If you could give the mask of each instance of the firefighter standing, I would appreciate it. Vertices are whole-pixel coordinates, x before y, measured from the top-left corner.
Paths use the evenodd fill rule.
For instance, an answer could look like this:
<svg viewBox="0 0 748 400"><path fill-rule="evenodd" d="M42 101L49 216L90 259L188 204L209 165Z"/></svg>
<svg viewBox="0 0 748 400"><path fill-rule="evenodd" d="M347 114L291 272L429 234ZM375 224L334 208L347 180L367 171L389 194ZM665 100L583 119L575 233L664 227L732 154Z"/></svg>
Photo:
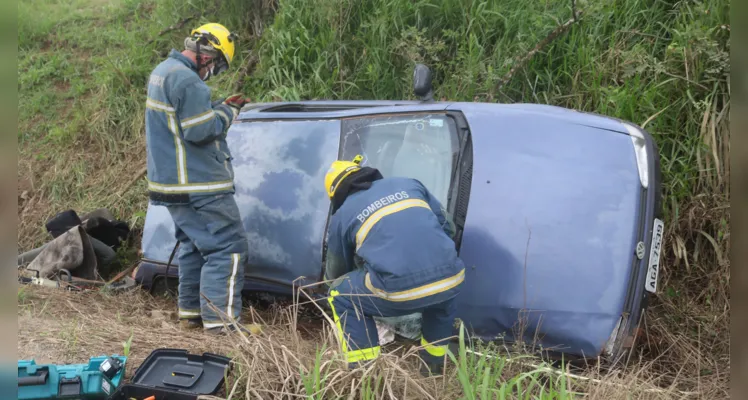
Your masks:
<svg viewBox="0 0 748 400"><path fill-rule="evenodd" d="M332 214L329 230L327 257L326 279L335 279L329 290L329 300L335 323L341 337L342 349L349 366L376 358L380 352L377 330L373 316L393 317L422 312L421 358L432 373L440 373L447 346L446 342L436 343L450 336L455 315L455 300L464 279L464 265L458 257L453 240L454 227L446 217L441 205L418 180L405 178L383 178L377 169L359 166L361 157L357 156L353 161L335 161L327 172L325 186L332 203Z"/></svg>
<svg viewBox="0 0 748 400"><path fill-rule="evenodd" d="M169 56L153 70L148 83L145 122L146 128L148 189L151 203L168 207L175 225L175 235L180 245L178 258L179 272L179 316L181 326L189 328L198 328L202 325L206 332L223 333L224 319L239 321L241 306L241 298L248 247L238 208L233 196L234 190L232 160L226 141L227 130L245 102L240 95L232 96L214 107L211 103L211 91L204 81L227 70L234 57L235 37L222 25L212 23L197 28L186 38L184 51L171 50ZM219 310L219 315L210 308L201 293Z"/></svg>

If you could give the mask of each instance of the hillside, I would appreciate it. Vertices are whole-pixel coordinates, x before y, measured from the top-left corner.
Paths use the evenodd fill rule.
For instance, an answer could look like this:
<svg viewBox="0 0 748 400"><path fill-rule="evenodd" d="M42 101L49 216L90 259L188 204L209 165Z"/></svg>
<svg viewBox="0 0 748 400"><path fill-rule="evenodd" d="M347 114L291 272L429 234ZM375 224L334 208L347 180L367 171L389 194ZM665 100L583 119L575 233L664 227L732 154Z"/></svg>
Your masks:
<svg viewBox="0 0 748 400"><path fill-rule="evenodd" d="M19 252L30 249L46 241L44 222L55 213L71 208L81 212L104 206L137 229L142 223L147 202L144 181L130 182L145 165L143 116L146 79L151 69L197 24L217 20L240 33L241 49L235 69L211 83L215 98L241 91L255 101L317 99L410 99L412 64L426 62L435 73L436 97L455 101L522 102L550 104L612 116L637 123L654 135L661 155L667 232L659 292L648 312L638 352L622 376L604 379L666 390L647 392L649 396L668 398L696 391L706 398L726 398L730 369L729 347L730 211L729 175L730 45L729 0L678 1L642 0L569 1L387 0L196 0L188 2L173 0L29 0L18 4L18 134ZM69 317L83 318L66 306L33 315L27 313L55 294L31 291L19 297L19 318L41 325ZM123 266L137 257L138 239L120 253ZM71 331L52 329L58 340L72 347L71 332L83 332L73 327ZM600 395L609 386L595 383L574 388ZM351 386L350 381L335 376L333 387ZM428 397L440 391L433 385L423 384ZM138 299L136 303L158 308L153 299ZM138 311L129 306L123 313L134 319ZM70 357L76 348L65 347L60 354ZM282 366L284 376L295 376L296 371ZM129 334L114 341L113 352ZM304 360L314 364L313 350ZM467 383L480 386L482 376ZM253 351L267 351L265 342ZM608 396L626 396L614 389Z"/></svg>

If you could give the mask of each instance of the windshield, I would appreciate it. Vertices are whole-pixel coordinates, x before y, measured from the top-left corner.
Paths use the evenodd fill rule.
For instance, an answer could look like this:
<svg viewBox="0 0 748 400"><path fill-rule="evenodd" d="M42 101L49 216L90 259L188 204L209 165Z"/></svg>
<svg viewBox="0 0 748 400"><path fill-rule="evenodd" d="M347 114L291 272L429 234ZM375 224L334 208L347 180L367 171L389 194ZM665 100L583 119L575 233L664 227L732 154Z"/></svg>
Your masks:
<svg viewBox="0 0 748 400"><path fill-rule="evenodd" d="M341 153L340 159L349 160L360 153L364 158L361 164L376 167L386 177L408 177L418 179L444 206L448 208L448 198L453 168L459 154L459 142L454 120L443 114L415 114L402 115L370 116L342 120Z"/></svg>

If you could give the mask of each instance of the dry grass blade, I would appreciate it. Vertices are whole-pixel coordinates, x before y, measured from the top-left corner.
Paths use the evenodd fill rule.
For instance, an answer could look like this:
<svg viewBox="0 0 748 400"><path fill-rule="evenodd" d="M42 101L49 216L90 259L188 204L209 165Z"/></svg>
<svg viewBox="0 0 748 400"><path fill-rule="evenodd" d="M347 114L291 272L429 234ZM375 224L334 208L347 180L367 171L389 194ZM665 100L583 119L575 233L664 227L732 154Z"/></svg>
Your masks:
<svg viewBox="0 0 748 400"><path fill-rule="evenodd" d="M147 173L147 166L143 166L133 177L124 187L117 192L117 197L121 198L131 187Z"/></svg>
<svg viewBox="0 0 748 400"><path fill-rule="evenodd" d="M43 222L68 207L81 212L107 206L119 219L130 221L136 233L123 256L125 266L138 257L139 235L148 201L144 183L135 172L146 162L143 95L150 70L166 56L168 42L201 11L235 29L242 39L230 72L214 81L215 98L232 89L258 101L320 99L406 99L412 97L412 63L420 60L434 68L437 96L457 102L499 98L507 102L537 102L639 122L651 130L660 151L667 232L658 293L651 297L645 327L627 366L616 372L583 372L581 376L617 383L612 385L543 373L542 377L565 381L592 398L670 398L696 391L703 398L726 398L730 380L730 106L731 102L729 0L705 0L701 2L584 2L584 19L577 19L576 0L571 0L572 20L567 2L485 2L381 0L357 2L343 1L264 0L208 2L142 1L108 2L105 8L96 0L18 3L19 170L18 183L18 247L26 251L50 240ZM304 312L319 309L298 293L291 306L258 307L253 303L243 314L243 320L264 325L263 334L217 338L179 330L174 319L153 317L173 310L174 302L141 294L76 293L30 288L19 294L19 355L54 362L81 362L93 354L122 352L122 345L132 334L131 365L137 365L153 348L180 346L195 352L210 351L231 356L235 369L220 397L261 398L331 397L336 398L456 398L485 387L476 365L466 373L468 389L457 384L453 367L448 379L419 377L413 348L394 346L371 368L352 372L343 368L332 321L323 313L310 319ZM495 388L533 369L511 362ZM620 386L658 388L664 392L627 391ZM105 45L112 36L117 38L117 46ZM513 386L508 397L521 397ZM522 326L529 311L522 310Z"/></svg>
<svg viewBox="0 0 748 400"><path fill-rule="evenodd" d="M453 397L460 392L449 368L445 378L422 378L418 372L418 346L395 346L387 351L373 364L358 370L341 369L336 338L329 324L322 324L314 337L302 338L289 319L299 318L298 307L291 304L282 315L273 310L274 320L252 306L243 313L243 319L249 321L271 321L258 336L233 332L221 337L207 336L201 332L180 331L175 320L154 317L172 307L170 300L154 298L141 292L126 293L115 296L99 293L71 293L53 289L30 287L19 309L20 332L19 349L21 358L46 354L50 360L80 361L91 354L120 353L119 345L132 335L130 365L138 365L154 348L182 346L194 353L210 352L229 355L232 359L232 371L222 396L271 399L349 397L356 398L365 391L365 382L378 382L376 398L409 398L434 400ZM673 385L682 378L676 373L670 386L662 387L645 368L601 374L590 371L580 374L558 371L521 356L507 359L508 364L516 364L516 368L508 368L506 378L532 370L564 378L575 387L611 398L619 398L636 381L637 393L667 396L695 396L695 392L680 390ZM307 379L313 379L316 371L325 384L310 393ZM497 356L470 350L473 355L490 359ZM682 339L670 339L673 346L680 345ZM41 337L31 332L46 332Z"/></svg>

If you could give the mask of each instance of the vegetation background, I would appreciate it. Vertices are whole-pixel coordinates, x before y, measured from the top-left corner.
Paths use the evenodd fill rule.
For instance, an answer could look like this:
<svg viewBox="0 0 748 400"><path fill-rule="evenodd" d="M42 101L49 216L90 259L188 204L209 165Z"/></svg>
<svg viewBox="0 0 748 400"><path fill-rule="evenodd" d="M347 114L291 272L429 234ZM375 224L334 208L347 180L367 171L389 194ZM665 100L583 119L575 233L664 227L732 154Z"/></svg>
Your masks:
<svg viewBox="0 0 748 400"><path fill-rule="evenodd" d="M667 392L647 391L652 396L728 397L729 372L730 191L729 184L730 37L729 0L537 0L189 0L29 0L18 3L18 184L19 252L45 242L44 221L68 207L81 212L105 206L137 229L141 228L147 203L144 181L128 187L145 164L143 115L146 81L151 70L173 48L178 48L191 27L209 21L219 21L240 34L240 50L231 72L211 82L216 97L241 91L256 101L316 99L410 99L412 66L418 61L430 65L435 74L436 97L445 100L551 104L616 117L639 124L654 135L661 155L667 232L659 292L646 316L645 331L627 376L614 378L667 388ZM496 389L506 386L477 359L470 358L456 391L469 398L481 396L469 388ZM323 385L312 378L298 392L319 394L328 387L351 385L349 380L335 378ZM138 238L121 253L123 264L137 257ZM368 395L395 386L383 374L383 386L368 386ZM588 393L606 385L594 383L579 389ZM540 378L535 388L511 393L540 393ZM535 47L556 29L556 35L539 49ZM313 350L309 372L314 370L315 355L328 354ZM287 373L305 382L297 369ZM426 387L426 393L450 393Z"/></svg>

